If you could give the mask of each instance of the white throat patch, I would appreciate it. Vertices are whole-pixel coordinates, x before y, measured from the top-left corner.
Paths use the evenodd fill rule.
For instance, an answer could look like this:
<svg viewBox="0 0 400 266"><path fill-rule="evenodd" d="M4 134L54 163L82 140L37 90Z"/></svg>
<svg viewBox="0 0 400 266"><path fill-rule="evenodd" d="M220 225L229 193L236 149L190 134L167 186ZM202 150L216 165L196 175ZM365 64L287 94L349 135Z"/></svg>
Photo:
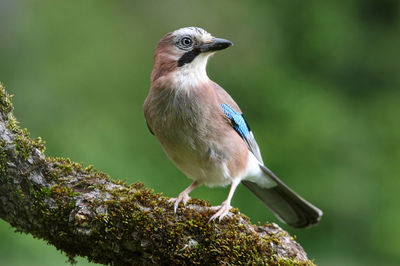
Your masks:
<svg viewBox="0 0 400 266"><path fill-rule="evenodd" d="M209 79L206 72L206 67L208 59L213 53L201 53L191 62L180 67L176 71L174 75L174 79L175 83L179 88L186 89L190 89L190 87L198 86L200 84L208 81Z"/></svg>

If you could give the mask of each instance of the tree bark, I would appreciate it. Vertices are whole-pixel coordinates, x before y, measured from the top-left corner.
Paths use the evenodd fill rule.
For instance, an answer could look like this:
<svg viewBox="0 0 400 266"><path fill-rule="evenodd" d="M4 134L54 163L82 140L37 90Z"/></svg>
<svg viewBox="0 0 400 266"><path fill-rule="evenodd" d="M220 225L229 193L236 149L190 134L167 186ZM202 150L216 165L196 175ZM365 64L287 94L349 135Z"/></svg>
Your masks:
<svg viewBox="0 0 400 266"><path fill-rule="evenodd" d="M296 265L313 265L300 245L285 231L275 224L267 224L263 226L252 225L248 218L234 209L229 217L220 222L207 222L213 213L204 201L193 199L185 209L182 205L175 216L171 202L167 199L138 183L127 186L124 182L112 180L108 175L65 159L44 156L44 145L40 138L31 139L26 129L20 129L12 111L11 98L0 83L0 217L18 230L44 240L66 254L72 263L76 255L97 263L117 265L172 264L241 264Z"/></svg>

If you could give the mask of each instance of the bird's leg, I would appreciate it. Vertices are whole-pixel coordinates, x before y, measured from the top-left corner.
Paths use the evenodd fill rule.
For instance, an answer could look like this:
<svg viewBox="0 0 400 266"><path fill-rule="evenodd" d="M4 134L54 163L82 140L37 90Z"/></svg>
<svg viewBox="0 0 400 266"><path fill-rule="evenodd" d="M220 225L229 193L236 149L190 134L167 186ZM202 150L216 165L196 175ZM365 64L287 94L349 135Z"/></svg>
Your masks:
<svg viewBox="0 0 400 266"><path fill-rule="evenodd" d="M183 202L184 206L186 206L187 201L190 199L189 194L191 191L199 185L197 181L194 181L193 183L182 192L181 192L177 198L171 198L170 200L171 202L175 202L174 207L174 213L176 213L178 207L180 202Z"/></svg>
<svg viewBox="0 0 400 266"><path fill-rule="evenodd" d="M234 179L232 182L231 186L227 199L223 202L222 202L220 206L213 207L213 209L215 209L218 211L208 220L210 221L214 220L218 218L219 220L219 222L228 214L230 209L232 208L230 204L234 193L241 180L239 179Z"/></svg>

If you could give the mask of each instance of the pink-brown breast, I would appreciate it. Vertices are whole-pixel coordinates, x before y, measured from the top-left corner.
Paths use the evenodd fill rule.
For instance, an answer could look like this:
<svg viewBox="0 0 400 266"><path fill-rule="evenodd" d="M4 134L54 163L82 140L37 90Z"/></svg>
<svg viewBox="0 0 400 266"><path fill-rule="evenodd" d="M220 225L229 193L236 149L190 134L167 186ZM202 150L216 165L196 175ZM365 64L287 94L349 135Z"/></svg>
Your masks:
<svg viewBox="0 0 400 266"><path fill-rule="evenodd" d="M174 88L171 76L167 75L153 82L152 86L144 106L144 111L147 123L169 157L188 177L210 186L229 184L233 178L240 178L244 173L247 167L249 152L245 143L232 127L229 120L224 114L220 105L222 99L215 91L214 84L209 80L191 88Z"/></svg>

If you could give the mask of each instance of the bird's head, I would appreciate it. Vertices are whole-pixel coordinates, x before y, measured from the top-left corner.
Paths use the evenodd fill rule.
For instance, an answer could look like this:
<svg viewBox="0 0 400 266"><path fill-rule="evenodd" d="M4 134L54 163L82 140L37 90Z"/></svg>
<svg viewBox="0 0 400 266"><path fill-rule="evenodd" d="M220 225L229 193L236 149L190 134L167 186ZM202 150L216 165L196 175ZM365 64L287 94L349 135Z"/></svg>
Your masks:
<svg viewBox="0 0 400 266"><path fill-rule="evenodd" d="M207 77L205 70L208 58L217 51L224 49L232 45L232 42L224 39L214 37L202 28L194 27L185 27L166 34L158 43L154 59L154 65L152 75L152 82L162 76L172 73L176 73L184 76L189 75L193 75L199 79L203 76Z"/></svg>

